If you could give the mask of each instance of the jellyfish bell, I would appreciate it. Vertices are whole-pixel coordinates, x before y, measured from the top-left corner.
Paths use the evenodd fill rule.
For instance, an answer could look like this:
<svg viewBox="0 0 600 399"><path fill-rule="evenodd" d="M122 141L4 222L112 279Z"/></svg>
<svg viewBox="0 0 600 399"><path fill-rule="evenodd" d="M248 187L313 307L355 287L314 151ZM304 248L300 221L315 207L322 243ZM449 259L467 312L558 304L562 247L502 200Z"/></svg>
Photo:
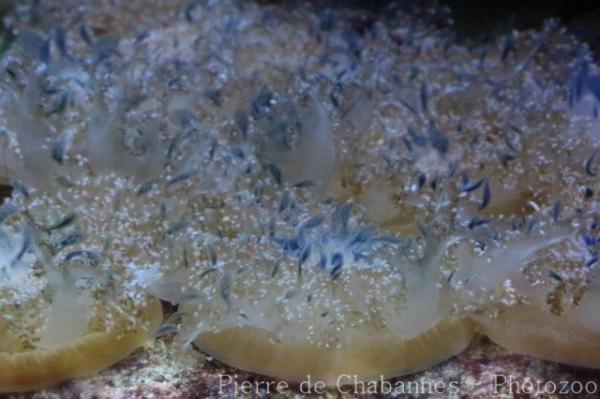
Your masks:
<svg viewBox="0 0 600 399"><path fill-rule="evenodd" d="M1 207L3 218L0 251L2 262L0 285L0 307L3 317L0 323L0 393L11 393L32 391L72 379L91 375L119 361L150 340L162 321L162 308L159 301L150 297L142 296L135 300L108 298L101 294L107 276L89 266L90 257L80 252L82 259L76 260L79 255L73 255L69 266L47 253L50 244L34 227L27 225L25 214L20 212L13 201L8 201Z"/></svg>
<svg viewBox="0 0 600 399"><path fill-rule="evenodd" d="M352 214L352 203L325 207L320 214L304 213L292 229L287 218L276 222L273 236L260 236L241 233L235 237L212 240L214 256L195 262L198 267L184 288L179 307L182 323L180 337L185 342L192 342L204 351L229 364L250 371L297 382L303 381L308 375L334 385L339 374L351 374L363 379L398 376L427 368L461 352L470 343L471 331L462 318L451 315L447 299L437 283L445 244L432 242L422 255L412 240L381 234L374 227L359 222Z"/></svg>
<svg viewBox="0 0 600 399"><path fill-rule="evenodd" d="M552 361L589 368L600 368L600 338L596 313L593 309L598 305L599 292L595 279L590 280L590 271L586 266L585 249L580 246L577 235L567 228L549 228L546 234L527 238L520 244L513 242L495 254L488 254L487 258L492 260L485 265L481 264L467 285L474 284L484 290L485 299L479 302L479 308L470 317L478 326L479 330L493 341L510 351ZM494 296L489 293L499 290L510 291Z"/></svg>
<svg viewBox="0 0 600 399"><path fill-rule="evenodd" d="M407 338L387 333L376 327L358 329L339 334L339 348L325 348L300 341L274 340L267 331L250 326L229 328L217 333L203 333L194 342L200 348L221 361L248 371L294 382L303 382L309 375L332 386L338 382L339 376L346 375L356 376L358 380L374 380L382 377L391 378L424 370L462 352L470 342L470 335L466 326L460 322L443 320L433 328L412 338Z"/></svg>
<svg viewBox="0 0 600 399"><path fill-rule="evenodd" d="M598 324L594 311L599 295L583 274L576 280L560 262L552 269L555 282L548 281L549 267L529 268L528 263L549 252L564 253L559 246L595 217L598 166L597 69L586 69L575 78L572 103L567 103L565 79L579 43L550 21L540 32L515 32L475 51L449 40L435 9L416 15L395 7L390 17L359 25L343 8L329 10L321 17L310 7L284 13L275 6L210 2L163 14L143 31L122 25L118 14L97 25L85 18L68 37L61 26L51 32L27 33L26 12L13 15L20 38L2 61L0 108L0 175L14 180L14 197L28 197L16 237L0 235L0 245L6 244L10 277L0 283L8 312L0 325L2 351L36 351L51 353L108 330L114 305L123 309L133 324L153 325L154 313L147 291L181 307L164 331L180 330L180 338L237 367L299 382L309 373L331 384L339 374L353 374L365 379L400 375L428 367L465 349L471 336L467 313L497 342L521 352L534 337L560 349L561 360L576 364L577 345L590 350ZM40 319L15 312L12 281L29 282L40 270L41 281L18 309L42 309ZM520 319L527 327L511 337L486 326L503 322L513 328ZM35 14L52 20L34 29L54 25L66 8ZM571 344L561 335L570 322L577 333ZM543 285L521 268L542 271ZM24 341L18 329L25 324L33 333ZM130 35L122 38L102 37L108 31ZM531 354L548 358L545 346ZM540 329L523 319L530 315Z"/></svg>
<svg viewBox="0 0 600 399"><path fill-rule="evenodd" d="M99 329L86 329L68 342L46 348L29 342L23 343L22 338L7 330L6 325L0 326L0 393L17 393L37 390L73 379L86 377L94 374L125 358L138 348L147 344L162 321L162 307L157 299L149 299L146 305L137 309L135 315L139 323L133 328L127 326L131 322L117 315L106 313L96 321L101 327L105 322L100 321L104 317L111 320L112 326L106 331ZM71 324L67 321L58 331L45 329L46 340L50 334L63 334ZM77 300L71 296L70 300Z"/></svg>
<svg viewBox="0 0 600 399"><path fill-rule="evenodd" d="M600 334L598 328L597 306L600 297L598 287L589 287L585 292L579 303L565 306L560 314L553 312L549 306L538 298L529 296L528 303L520 303L509 306L501 306L492 314L475 314L472 318L478 325L482 332L493 341L510 351L542 359L576 366L596 369L600 368ZM549 290L541 290L547 294Z"/></svg>
<svg viewBox="0 0 600 399"><path fill-rule="evenodd" d="M474 317L482 332L493 341L509 351L547 360L582 367L600 369L600 335L597 329L589 328L587 322L588 314L582 319L577 313L584 310L567 309L564 315L557 316L542 306L520 304L505 308L500 308L496 317L478 316Z"/></svg>

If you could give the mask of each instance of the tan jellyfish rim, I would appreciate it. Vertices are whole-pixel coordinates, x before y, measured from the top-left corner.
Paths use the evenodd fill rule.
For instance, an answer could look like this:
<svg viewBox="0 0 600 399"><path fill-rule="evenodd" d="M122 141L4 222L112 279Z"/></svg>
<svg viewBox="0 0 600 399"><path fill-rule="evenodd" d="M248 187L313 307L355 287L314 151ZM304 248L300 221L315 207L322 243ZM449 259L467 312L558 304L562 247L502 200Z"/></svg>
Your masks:
<svg viewBox="0 0 600 399"><path fill-rule="evenodd" d="M72 379L84 377L95 373L125 358L137 348L145 344L162 322L162 306L157 299L151 297L141 312L141 318L148 322L148 328L125 333L90 333L78 339L68 346L53 350L35 350L11 354L7 353L0 353L0 393L9 393L24 392L36 390Z"/></svg>
<svg viewBox="0 0 600 399"><path fill-rule="evenodd" d="M577 334L574 330L575 324L568 321L559 321L559 316L545 316L558 318L546 320L538 314L542 311L532 306L519 304L505 309L494 319L484 316L474 315L470 317L477 325L481 332L494 342L509 351L545 360L587 368L600 368L600 334L589 331Z"/></svg>
<svg viewBox="0 0 600 399"><path fill-rule="evenodd" d="M217 333L203 333L195 341L199 348L227 364L252 372L294 382L300 382L306 379L309 374L313 380L323 381L329 385L337 385L339 377L348 376L362 380L395 377L423 370L460 353L469 345L472 335L469 322L461 319L448 318L441 321L433 328L411 339L396 337L374 326L364 330L364 334L354 337L341 349L319 347L306 344L283 344L272 341L265 330L251 326L229 328Z"/></svg>

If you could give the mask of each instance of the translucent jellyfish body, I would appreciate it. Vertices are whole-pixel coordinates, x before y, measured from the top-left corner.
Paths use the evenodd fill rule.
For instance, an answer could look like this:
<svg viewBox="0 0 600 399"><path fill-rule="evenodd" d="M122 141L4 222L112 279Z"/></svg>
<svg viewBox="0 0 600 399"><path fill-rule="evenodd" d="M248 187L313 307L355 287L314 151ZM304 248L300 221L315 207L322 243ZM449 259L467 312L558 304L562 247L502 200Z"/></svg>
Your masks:
<svg viewBox="0 0 600 399"><path fill-rule="evenodd" d="M334 385L339 375L350 374L362 379L375 378L380 375L391 377L424 369L462 351L470 343L471 333L461 318L450 316L447 298L437 285L444 244L435 242L417 244L411 239L402 239L379 233L376 227L360 221L350 202L338 206L324 205L319 213L302 211L303 205L294 198L288 198L280 207L280 216L265 224L254 207L236 204L253 216L244 216L244 223L262 225L272 232L264 235L241 232L226 238L209 237L200 261L190 260L195 266L180 298L181 335L218 359L247 370L293 381L302 381L308 374ZM235 213L228 213L234 224L238 222Z"/></svg>
<svg viewBox="0 0 600 399"><path fill-rule="evenodd" d="M598 305L597 282L598 242L597 200L593 197L599 186L594 172L595 134L599 124L590 104L599 102L589 93L594 91L596 75L583 59L574 73L567 92L555 98L554 113L538 121L540 125L548 127L553 133L523 135L519 140L528 156L515 160L503 170L497 170L494 192L505 191L495 203L490 203L491 212L480 214L468 224L479 249L459 257L456 277L461 290L468 295L471 308L476 310L473 317L481 326L482 332L501 345L512 351L554 361L581 366L599 368L598 353L599 337L595 328L597 318L591 308Z"/></svg>
<svg viewBox="0 0 600 399"><path fill-rule="evenodd" d="M573 234L567 234L565 229L548 228L545 235L525 239L519 244L509 244L502 250L483 257L474 256L475 262L480 262L479 272L472 271L463 289L471 294L470 303L479 303L479 309L471 316L479 325L482 332L495 342L512 351L540 358L579 366L596 368L600 367L598 351L600 347L596 312L592 310L598 303L598 290L593 271L587 265L586 251Z"/></svg>
<svg viewBox="0 0 600 399"><path fill-rule="evenodd" d="M0 392L7 393L31 391L72 379L91 375L119 361L150 340L162 321L162 308L159 302L142 294L133 296L121 295L117 276L111 277L105 266L110 260L89 247L81 248L85 220L80 221L71 216L58 216L60 208L39 203L33 204L25 197L4 202L1 211L3 221L0 242L2 264L0 284L0 307L2 314L0 325Z"/></svg>
<svg viewBox="0 0 600 399"><path fill-rule="evenodd" d="M42 274L55 288L53 325L70 325L60 319L76 313L71 306L90 306L113 295L109 287L134 304L125 313L143 310L147 291L181 305L166 331L180 330L180 337L230 364L277 377L300 381L309 373L332 384L338 374L355 374L359 377L394 376L425 368L464 350L472 335L462 318L470 317L492 338L509 349L559 361L596 367L595 361L583 362L580 353L596 351L596 283L592 282L598 258L598 174L597 73L586 50L552 21L539 32L512 32L490 44L472 48L448 40L450 22L433 7L415 6L417 11L394 6L376 18L351 9L320 11L302 5L290 12L282 6L223 1L195 3L149 22L147 8L139 16L149 25L142 35L123 25L106 29L127 35L120 39L102 38L102 30L54 28L51 32L30 31L27 21L2 65L8 73L1 75L2 170L37 221L20 216L34 233L34 248L50 248L48 264ZM99 284L92 298L80 290L82 281ZM519 322L525 323L520 335L505 336L499 325L510 331ZM577 337L569 341L562 334L570 323ZM71 331L84 334L87 320L81 320ZM551 262L549 256L566 256L569 262Z"/></svg>

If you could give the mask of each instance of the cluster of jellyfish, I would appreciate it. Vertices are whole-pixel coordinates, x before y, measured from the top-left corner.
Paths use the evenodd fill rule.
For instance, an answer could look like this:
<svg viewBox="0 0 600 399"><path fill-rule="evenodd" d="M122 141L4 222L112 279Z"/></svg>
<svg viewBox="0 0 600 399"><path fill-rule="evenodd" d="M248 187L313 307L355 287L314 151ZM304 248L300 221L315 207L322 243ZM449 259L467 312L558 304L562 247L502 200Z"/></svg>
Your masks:
<svg viewBox="0 0 600 399"><path fill-rule="evenodd" d="M232 366L296 382L310 375L333 384L340 373L365 379L397 376L425 369L462 352L478 332L511 351L577 366L600 368L600 231L599 227L600 155L600 74L588 49L551 20L538 32L512 32L487 44L467 48L449 35L446 10L433 7L388 9L385 17L371 19L352 9L327 10L229 1L177 5L142 27L103 19L105 26L98 29L97 15L68 18L70 10L15 10L13 41L0 58L0 175L13 190L0 207L0 392L26 391L94 373L113 364L158 335L174 333L182 345L193 345ZM178 311L164 321L160 300L178 305ZM44 23L28 18L34 12Z"/></svg>

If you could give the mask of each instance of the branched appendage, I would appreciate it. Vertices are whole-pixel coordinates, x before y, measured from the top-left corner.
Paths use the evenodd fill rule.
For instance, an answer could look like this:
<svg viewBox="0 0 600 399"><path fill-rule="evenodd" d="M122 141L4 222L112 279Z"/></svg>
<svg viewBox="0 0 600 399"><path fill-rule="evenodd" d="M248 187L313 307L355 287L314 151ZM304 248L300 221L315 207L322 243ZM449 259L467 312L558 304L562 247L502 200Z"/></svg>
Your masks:
<svg viewBox="0 0 600 399"><path fill-rule="evenodd" d="M127 289L136 283L126 266L139 259L141 253L152 251L155 244L136 237L136 231L153 231L158 223L137 206L141 217L133 219L130 213L133 206L130 199L124 199L127 183L114 176L81 181L82 188L76 185L56 191L56 196L41 195L34 189L27 189L27 196L16 192L3 206L4 255L3 268L3 313L10 319L11 331L26 331L29 336L24 343L25 347L56 348L84 335L89 328L110 331L146 328L136 319L136 310L146 305L146 298L141 290ZM146 271L139 267L134 273L142 274ZM129 183L130 194L134 187Z"/></svg>
<svg viewBox="0 0 600 399"><path fill-rule="evenodd" d="M217 331L231 325L249 324L264 328L285 339L286 335L302 336L301 330L305 329L309 340L321 341L319 330L333 322L340 326L351 327L361 319L363 323L373 318L377 311L366 304L384 306L384 291L386 297L402 296L402 277L394 260L396 256L391 248L398 248L403 242L395 237L378 234L376 228L364 224L351 215L353 208L351 203L334 207L325 204L311 210L288 191L284 191L275 203L278 209L266 213L256 206L243 208L243 213L234 211L235 206L228 210L227 217L232 229L238 230L245 224L263 226L264 231L240 234L222 239L215 237L205 244L209 249L207 257L199 251L200 259L194 257L194 248L189 253L195 279L185 288L186 292L201 295L203 299L196 310L198 320L210 330ZM356 270L362 270L371 282L380 281L359 298L352 298L349 284L368 284L351 280ZM355 307L355 301L362 302L360 312ZM197 302L196 295L189 299ZM332 299L332 288L336 294Z"/></svg>
<svg viewBox="0 0 600 399"><path fill-rule="evenodd" d="M597 319L589 315L599 296L595 269L599 259L597 118L599 72L584 48L573 61L577 42L551 21L539 32L515 32L475 50L447 40L448 32L431 22L436 11L426 6L417 16L401 9L390 10L393 17L358 26L354 10L333 10L325 20L307 5L283 16L283 6L238 5L235 1L193 5L180 12L165 13L168 23L152 24L144 34L130 26L111 26L124 36L114 40L96 36L83 21L76 32L57 25L48 32L21 29L13 48L1 60L0 126L4 177L11 178L15 194L1 209L6 256L11 259L4 268L8 327L31 323L32 338L22 341L22 348L55 344L87 330L111 330L116 324L134 328L150 293L180 305L180 311L160 332L180 331L183 342L196 341L231 363L268 374L278 367L261 369L263 351L279 356L291 347L340 361L317 372L343 371L344 359L365 359L367 341L382 345L372 352L384 357L354 365L363 375L382 371L396 375L426 367L463 349L471 336L459 319L472 315L485 325L540 310L537 320L559 330L575 320L582 336L598 329ZM237 353L222 342L246 342L239 331L250 334L257 343L256 351ZM273 361L295 379L308 365ZM32 322L25 309L49 309ZM62 326L72 326L70 335L49 334ZM430 353L413 355L419 345L433 348ZM393 346L402 356L376 350ZM455 338L441 342L442 331ZM139 19L148 18L147 10L139 10Z"/></svg>

